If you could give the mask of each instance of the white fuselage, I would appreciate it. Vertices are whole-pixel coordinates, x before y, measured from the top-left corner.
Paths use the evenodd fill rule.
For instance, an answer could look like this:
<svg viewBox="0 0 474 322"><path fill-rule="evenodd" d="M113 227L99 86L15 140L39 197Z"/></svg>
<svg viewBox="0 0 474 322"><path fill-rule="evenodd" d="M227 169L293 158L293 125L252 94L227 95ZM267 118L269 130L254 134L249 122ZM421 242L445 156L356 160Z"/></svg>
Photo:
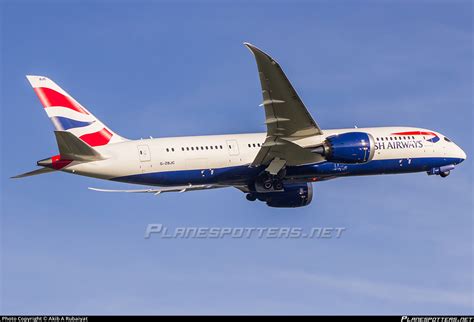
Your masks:
<svg viewBox="0 0 474 322"><path fill-rule="evenodd" d="M211 182L215 171L222 169L229 169L251 165L266 137L266 133L253 133L251 134L242 134L178 137L132 140L96 148L107 159L90 162L73 162L62 170L76 174L106 179L136 183L156 185L170 185L176 183L165 180L160 183L160 174L180 174L181 178L176 182L191 183L186 181L185 175L199 170L203 177ZM373 128L353 128L324 130L324 135L313 136L292 141L302 147L307 148L319 145L329 136L350 132L366 132L373 136L375 144L375 154L369 164L381 164L375 161L391 160L393 165L394 160L398 160L398 168L388 171L371 168L368 173L359 171L355 174L369 174L424 171L433 165L433 160L437 160L440 165L462 162L466 157L464 151L440 133L424 129L407 127L377 127ZM394 135L394 133L410 133L418 131L422 133L429 132L438 137L437 142L430 142L428 137L421 135ZM123 177L138 176L156 174L156 179L151 180L119 180ZM410 168L412 160L431 160L427 167L417 168ZM344 175L351 175L349 168Z"/></svg>

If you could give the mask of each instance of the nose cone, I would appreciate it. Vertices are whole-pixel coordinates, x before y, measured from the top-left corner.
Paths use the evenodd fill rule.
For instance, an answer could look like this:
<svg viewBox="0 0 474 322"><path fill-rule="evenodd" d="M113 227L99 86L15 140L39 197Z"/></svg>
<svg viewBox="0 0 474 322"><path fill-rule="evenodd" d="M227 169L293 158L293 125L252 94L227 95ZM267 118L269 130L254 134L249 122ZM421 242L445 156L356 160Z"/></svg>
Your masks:
<svg viewBox="0 0 474 322"><path fill-rule="evenodd" d="M463 162L467 157L466 153L458 146L457 145L456 157L459 158L459 163Z"/></svg>

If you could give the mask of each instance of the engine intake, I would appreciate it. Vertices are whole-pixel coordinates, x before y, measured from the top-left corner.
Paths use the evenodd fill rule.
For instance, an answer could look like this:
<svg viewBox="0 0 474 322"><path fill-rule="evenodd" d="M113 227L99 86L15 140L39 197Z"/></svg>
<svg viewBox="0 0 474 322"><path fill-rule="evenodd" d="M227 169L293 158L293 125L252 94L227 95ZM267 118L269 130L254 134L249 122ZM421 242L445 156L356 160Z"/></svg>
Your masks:
<svg viewBox="0 0 474 322"><path fill-rule="evenodd" d="M338 163L347 163L351 164L364 163L368 162L372 160L375 152L375 147L374 140L371 134L363 132L349 132L327 137L322 145L312 150L313 153L318 153L324 156L328 161Z"/></svg>

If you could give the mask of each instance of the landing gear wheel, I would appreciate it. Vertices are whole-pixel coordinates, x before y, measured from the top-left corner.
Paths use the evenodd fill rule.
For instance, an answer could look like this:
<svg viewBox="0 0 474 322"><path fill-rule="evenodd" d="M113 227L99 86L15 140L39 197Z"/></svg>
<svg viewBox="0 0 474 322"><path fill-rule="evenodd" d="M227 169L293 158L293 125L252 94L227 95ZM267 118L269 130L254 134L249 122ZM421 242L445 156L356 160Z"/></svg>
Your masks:
<svg viewBox="0 0 474 322"><path fill-rule="evenodd" d="M255 201L257 199L255 195L250 193L246 195L246 199L250 201Z"/></svg>
<svg viewBox="0 0 474 322"><path fill-rule="evenodd" d="M264 189L269 190L273 187L273 182L270 180L266 180L268 181L264 181L263 184Z"/></svg>
<svg viewBox="0 0 474 322"><path fill-rule="evenodd" d="M283 184L280 180L276 180L273 182L273 186L275 190L282 190L283 188Z"/></svg>
<svg viewBox="0 0 474 322"><path fill-rule="evenodd" d="M441 171L440 176L443 178L447 177L450 173L450 171L444 171L446 172L442 172Z"/></svg>

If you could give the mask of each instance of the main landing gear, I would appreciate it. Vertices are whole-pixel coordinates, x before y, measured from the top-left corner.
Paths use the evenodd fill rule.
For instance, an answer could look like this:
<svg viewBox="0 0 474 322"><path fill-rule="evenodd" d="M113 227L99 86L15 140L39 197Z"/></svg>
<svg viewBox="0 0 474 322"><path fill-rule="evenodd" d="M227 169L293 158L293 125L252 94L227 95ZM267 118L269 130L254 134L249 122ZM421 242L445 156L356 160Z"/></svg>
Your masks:
<svg viewBox="0 0 474 322"><path fill-rule="evenodd" d="M264 171L257 179L255 182L255 192L251 192L246 195L246 199L250 201L255 201L256 199L263 200L265 199L256 198L258 194L284 191L284 187L282 179L283 179L284 175L272 175Z"/></svg>
<svg viewBox="0 0 474 322"><path fill-rule="evenodd" d="M246 199L249 201L255 201L257 198L255 194L249 193L246 195Z"/></svg>
<svg viewBox="0 0 474 322"><path fill-rule="evenodd" d="M260 174L255 183L255 187L256 191L261 192L283 191L284 187L283 182L283 178L285 177L286 171L283 169L275 175L273 175L265 171Z"/></svg>
<svg viewBox="0 0 474 322"><path fill-rule="evenodd" d="M263 188L266 190L273 190L271 189L278 191L283 189L283 184L281 179L277 177L273 178L271 177L273 176L269 176L268 178L263 181Z"/></svg>

